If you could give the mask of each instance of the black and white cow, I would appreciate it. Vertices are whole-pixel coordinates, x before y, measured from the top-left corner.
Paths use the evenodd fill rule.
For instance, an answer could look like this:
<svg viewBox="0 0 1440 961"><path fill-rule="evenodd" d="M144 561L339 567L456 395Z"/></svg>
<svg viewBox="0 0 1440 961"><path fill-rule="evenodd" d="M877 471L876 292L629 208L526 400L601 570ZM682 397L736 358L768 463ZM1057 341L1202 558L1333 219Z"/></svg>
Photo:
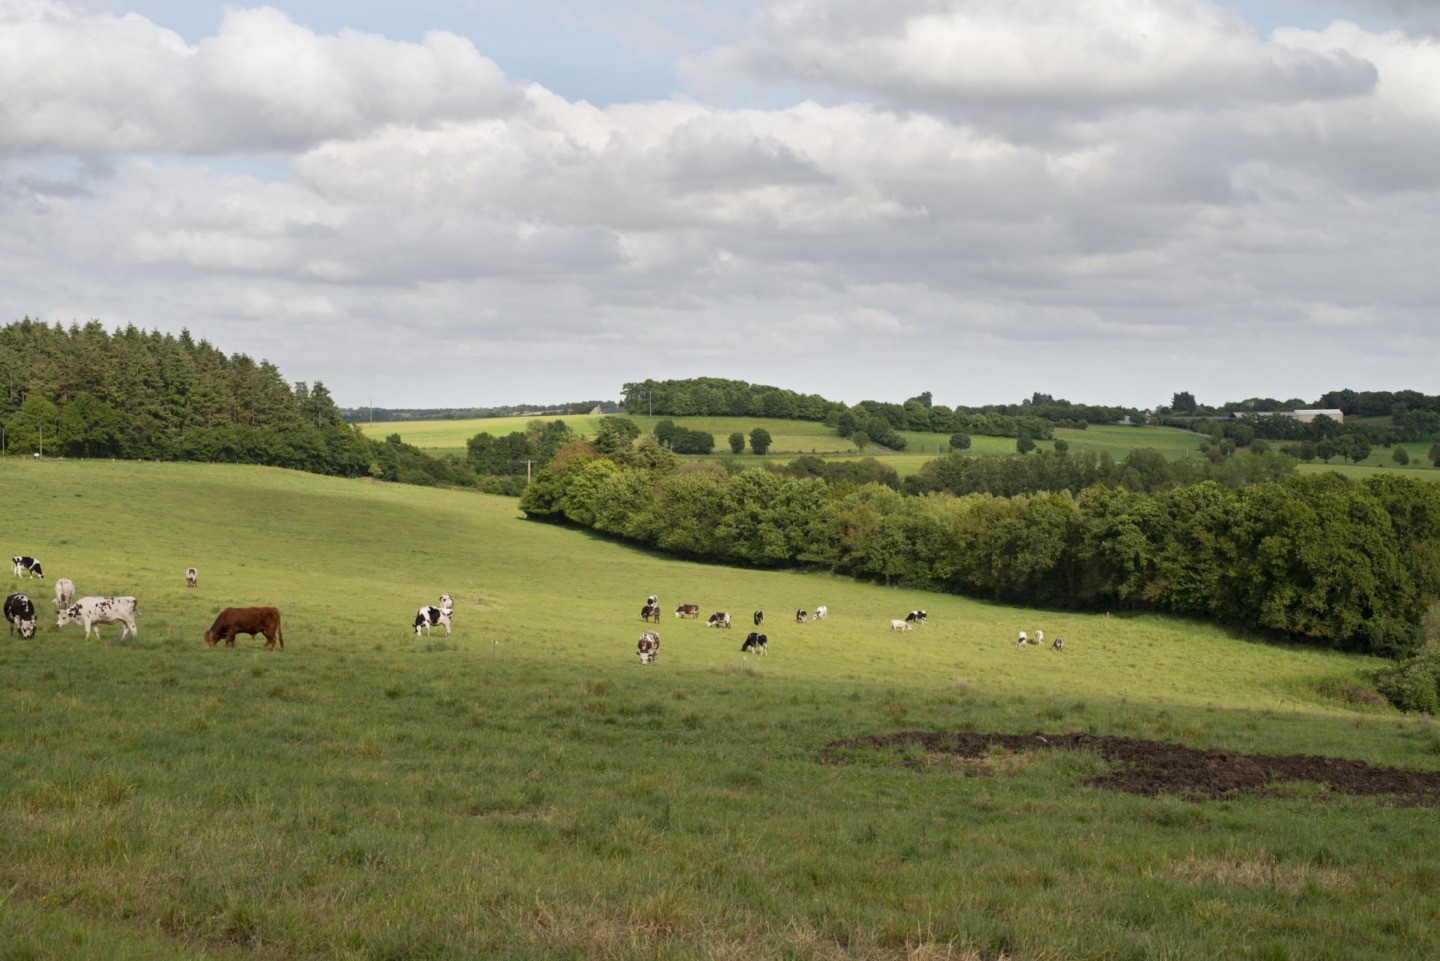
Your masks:
<svg viewBox="0 0 1440 961"><path fill-rule="evenodd" d="M731 615L727 612L716 612L709 617L707 622L706 627L722 627L728 629L731 627Z"/></svg>
<svg viewBox="0 0 1440 961"><path fill-rule="evenodd" d="M637 653L641 664L653 663L658 660L658 652L660 645L660 635L656 632L645 632L639 638L637 644Z"/></svg>
<svg viewBox="0 0 1440 961"><path fill-rule="evenodd" d="M36 615L34 606L28 596L22 593L8 595L4 603L3 613L10 626L11 635L18 629L22 639L28 639L34 636L36 628Z"/></svg>
<svg viewBox="0 0 1440 961"><path fill-rule="evenodd" d="M27 574L44 580L44 574L41 564L36 558L27 556L17 556L12 558L14 575L17 578Z"/></svg>
<svg viewBox="0 0 1440 961"><path fill-rule="evenodd" d="M763 655L767 653L767 635L751 632L742 644L741 652L753 652L759 655Z"/></svg>
<svg viewBox="0 0 1440 961"><path fill-rule="evenodd" d="M660 611L657 604L647 604L642 609L640 614L642 621L659 623L660 618Z"/></svg>
<svg viewBox="0 0 1440 961"><path fill-rule="evenodd" d="M796 623L805 623L808 616L807 611L803 609L799 609L796 613Z"/></svg>
<svg viewBox="0 0 1440 961"><path fill-rule="evenodd" d="M194 588L198 586L198 573L197 569L193 567L188 567L185 573L185 578L187 587Z"/></svg>
<svg viewBox="0 0 1440 961"><path fill-rule="evenodd" d="M820 605L815 608L813 615L813 620L818 621L826 619L828 616L828 607L825 605Z"/></svg>
<svg viewBox="0 0 1440 961"><path fill-rule="evenodd" d="M70 579L62 577L55 582L55 591L54 604L57 610L67 606L72 602L75 594L75 586Z"/></svg>
<svg viewBox="0 0 1440 961"><path fill-rule="evenodd" d="M753 622L756 627L763 625L764 615L763 610L757 610L753 612Z"/></svg>
<svg viewBox="0 0 1440 961"><path fill-rule="evenodd" d="M915 610L908 613L905 619L907 623L918 624L924 624L927 620L927 615L925 611L921 610Z"/></svg>
<svg viewBox="0 0 1440 961"><path fill-rule="evenodd" d="M1026 631L1021 630L1018 632L1017 643L1017 647L1024 647L1030 642Z"/></svg>
<svg viewBox="0 0 1440 961"><path fill-rule="evenodd" d="M61 609L57 616L57 628L62 628L73 621L83 624L87 640L93 630L97 638L99 637L98 624L120 623L122 627L119 640L124 640L127 635L139 635L134 621L139 609L136 598L132 596L108 596L104 597L82 597L66 608Z"/></svg>
<svg viewBox="0 0 1440 961"><path fill-rule="evenodd" d="M443 626L447 638L451 633L451 609L427 606L419 609L413 624L416 635L420 636L423 630L427 635L432 627Z"/></svg>

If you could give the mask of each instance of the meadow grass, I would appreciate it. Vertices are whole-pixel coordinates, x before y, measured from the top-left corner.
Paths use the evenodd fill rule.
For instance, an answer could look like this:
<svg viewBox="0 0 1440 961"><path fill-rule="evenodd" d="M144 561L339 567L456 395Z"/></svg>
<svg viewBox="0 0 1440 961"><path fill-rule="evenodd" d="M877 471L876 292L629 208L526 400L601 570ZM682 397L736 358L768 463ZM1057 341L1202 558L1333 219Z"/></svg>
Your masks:
<svg viewBox="0 0 1440 961"><path fill-rule="evenodd" d="M1214 802L1115 795L1082 784L1105 764L1085 754L996 755L965 766L923 756L860 752L846 765L820 764L824 746L837 738L912 730L1093 731L1253 752L1327 754L1434 770L1440 767L1440 731L1430 721L1328 700L1318 692L1363 684L1374 660L1262 642L1173 618L1025 610L808 574L686 564L576 531L522 520L513 500L243 467L59 461L0 464L10 551L41 557L51 581L10 580L46 610L54 577L69 576L82 594L132 593L140 598L139 637L119 644L114 626L97 642L45 619L35 640L0 639L0 959L43 958L1206 958L1424 958L1440 956L1435 812L1304 789ZM664 615L659 663L641 668L633 652L646 594L735 613L737 629L764 608L770 655L741 656L742 628L726 632ZM223 605L275 604L284 612L286 649L272 654L243 636L235 649L207 649L200 636ZM455 634L415 637L413 612L445 591L456 597ZM1018 628L1066 637L1065 653L1014 647ZM906 636L889 632L887 620L920 606L930 623ZM792 611L825 603L829 620L797 626ZM189 565L200 569L199 589L183 586Z"/></svg>

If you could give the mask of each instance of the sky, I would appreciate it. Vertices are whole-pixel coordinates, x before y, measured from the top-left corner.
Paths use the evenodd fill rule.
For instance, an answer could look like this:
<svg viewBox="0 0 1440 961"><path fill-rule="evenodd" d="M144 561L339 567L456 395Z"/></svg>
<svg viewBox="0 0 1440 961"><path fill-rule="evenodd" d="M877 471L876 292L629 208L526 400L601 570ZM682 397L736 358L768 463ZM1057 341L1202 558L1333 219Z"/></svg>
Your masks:
<svg viewBox="0 0 1440 961"><path fill-rule="evenodd" d="M618 398L624 382L712 375L842 399L900 401L927 391L947 406L1017 402L1038 392L1083 403L1154 407L1187 390L1206 405L1255 397L1313 401L1332 389L1440 391L1432 364L1440 354L1440 4L1433 0L818 0L526 0L278 0L270 5L183 0L0 0L0 322L30 318L180 332L275 363L289 380L323 381L343 407L466 407Z"/></svg>

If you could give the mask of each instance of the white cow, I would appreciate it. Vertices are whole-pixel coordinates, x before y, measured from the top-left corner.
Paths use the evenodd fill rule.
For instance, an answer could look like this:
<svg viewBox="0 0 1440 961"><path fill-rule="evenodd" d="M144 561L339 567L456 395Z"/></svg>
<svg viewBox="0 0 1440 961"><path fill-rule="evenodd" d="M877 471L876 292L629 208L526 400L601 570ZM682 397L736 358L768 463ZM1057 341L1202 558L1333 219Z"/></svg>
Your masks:
<svg viewBox="0 0 1440 961"><path fill-rule="evenodd" d="M911 625L906 621L902 619L892 619L890 622L890 626L891 630L902 631L911 631Z"/></svg>
<svg viewBox="0 0 1440 961"><path fill-rule="evenodd" d="M1028 642L1028 636L1026 631L1021 630L1018 632L1017 643L1017 647L1024 647Z"/></svg>
<svg viewBox="0 0 1440 961"><path fill-rule="evenodd" d="M55 593L54 604L57 610L69 605L74 597L75 589L73 582L69 579L61 577L55 583Z"/></svg>
<svg viewBox="0 0 1440 961"><path fill-rule="evenodd" d="M132 596L119 597L83 597L58 612L57 628L61 628L72 622L80 622L84 627L87 640L93 628L97 640L100 635L96 625L122 623L122 630L119 640L124 640L127 635L138 635L135 623L138 606L136 598Z"/></svg>
<svg viewBox="0 0 1440 961"><path fill-rule="evenodd" d="M817 621L826 619L828 615L828 607L824 605L820 605L814 609L813 620Z"/></svg>

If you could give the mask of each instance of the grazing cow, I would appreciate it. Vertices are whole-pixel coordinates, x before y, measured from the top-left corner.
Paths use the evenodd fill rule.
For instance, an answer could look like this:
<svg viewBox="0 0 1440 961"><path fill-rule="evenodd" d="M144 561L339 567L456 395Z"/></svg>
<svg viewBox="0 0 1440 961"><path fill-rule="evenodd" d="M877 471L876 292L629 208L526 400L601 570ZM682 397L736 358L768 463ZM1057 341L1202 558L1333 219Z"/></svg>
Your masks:
<svg viewBox="0 0 1440 961"><path fill-rule="evenodd" d="M743 652L751 651L759 655L765 655L767 652L767 635L750 632L742 644L741 651Z"/></svg>
<svg viewBox="0 0 1440 961"><path fill-rule="evenodd" d="M707 627L723 627L727 629L731 628L731 615L727 612L718 612L711 615L707 622Z"/></svg>
<svg viewBox="0 0 1440 961"><path fill-rule="evenodd" d="M75 590L74 584L70 579L61 577L55 583L55 593L54 604L57 610L69 605L74 598Z"/></svg>
<svg viewBox="0 0 1440 961"><path fill-rule="evenodd" d="M454 605L454 600L452 596L448 594L443 594L439 596L439 607L444 610L453 611Z"/></svg>
<svg viewBox="0 0 1440 961"><path fill-rule="evenodd" d="M828 607L824 605L820 605L815 608L813 615L813 620L818 621L826 619L828 615Z"/></svg>
<svg viewBox="0 0 1440 961"><path fill-rule="evenodd" d="M700 610L697 604L682 604L677 607L674 616L677 618L685 617L698 619Z"/></svg>
<svg viewBox="0 0 1440 961"><path fill-rule="evenodd" d="M890 622L890 627L892 630L903 631L909 631L912 629L910 623L905 620L892 619Z"/></svg>
<svg viewBox="0 0 1440 961"><path fill-rule="evenodd" d="M803 609L799 609L796 613L796 623L805 623L807 619L807 611Z"/></svg>
<svg viewBox="0 0 1440 961"><path fill-rule="evenodd" d="M223 609L204 637L206 644L213 647L220 643L230 647L235 646L235 637L242 633L252 636L263 634L266 639L263 649L272 650L284 647L280 613L276 607L231 607Z"/></svg>
<svg viewBox="0 0 1440 961"><path fill-rule="evenodd" d="M756 627L763 625L764 615L762 610L756 610L753 614L753 622Z"/></svg>
<svg viewBox="0 0 1440 961"><path fill-rule="evenodd" d="M658 633L652 631L643 633L639 638L637 644L637 653L641 664L654 663L658 658L658 652L660 644L660 637Z"/></svg>
<svg viewBox="0 0 1440 961"><path fill-rule="evenodd" d="M1024 647L1029 641L1026 631L1021 630L1018 632L1017 643L1017 647Z"/></svg>
<svg viewBox="0 0 1440 961"><path fill-rule="evenodd" d="M1064 647L1064 641L1063 637L1058 637L1058 635L1053 643L1052 648L1055 651L1063 651Z"/></svg>
<svg viewBox="0 0 1440 961"><path fill-rule="evenodd" d="M922 610L915 610L910 612L905 618L906 622L922 624L926 623L928 615Z"/></svg>
<svg viewBox="0 0 1440 961"><path fill-rule="evenodd" d="M4 603L3 613L10 626L10 633L13 634L17 628L22 639L29 639L34 636L36 628L36 615L34 606L28 596L22 593L8 595Z"/></svg>
<svg viewBox="0 0 1440 961"><path fill-rule="evenodd" d="M26 575L44 579L43 569L39 561L35 558L27 556L17 556L12 558L14 575L16 578Z"/></svg>
<svg viewBox="0 0 1440 961"><path fill-rule="evenodd" d="M185 573L185 578L187 587L194 588L198 586L198 574L197 569L193 567L188 567Z"/></svg>
<svg viewBox="0 0 1440 961"><path fill-rule="evenodd" d="M93 628L97 640L100 636L97 625L120 623L122 628L119 640L123 640L128 635L138 635L135 623L138 606L135 596L117 597L82 597L69 606L60 610L57 617L57 628L61 628L74 621L83 624L87 640Z"/></svg>
<svg viewBox="0 0 1440 961"><path fill-rule="evenodd" d="M1042 647L1044 646L1044 634L1043 630L1037 629L1034 634L1034 643Z"/></svg>
<svg viewBox="0 0 1440 961"><path fill-rule="evenodd" d="M642 621L659 623L660 618L660 613L658 605L653 604L646 604L642 609L640 616Z"/></svg>
<svg viewBox="0 0 1440 961"><path fill-rule="evenodd" d="M448 608L439 608L431 606L419 608L413 624L416 636L420 636L423 630L427 635L432 627L443 626L447 637L451 635L451 622L452 610Z"/></svg>

